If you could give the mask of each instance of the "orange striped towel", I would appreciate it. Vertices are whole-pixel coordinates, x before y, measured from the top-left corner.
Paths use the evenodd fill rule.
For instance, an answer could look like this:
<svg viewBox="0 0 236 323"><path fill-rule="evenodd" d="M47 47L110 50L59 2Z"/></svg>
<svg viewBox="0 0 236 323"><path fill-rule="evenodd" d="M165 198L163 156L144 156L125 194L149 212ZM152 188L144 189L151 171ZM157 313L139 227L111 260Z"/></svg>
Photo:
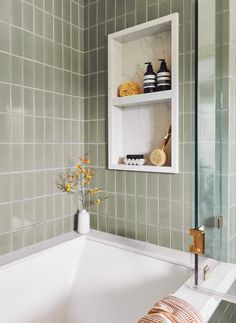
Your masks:
<svg viewBox="0 0 236 323"><path fill-rule="evenodd" d="M171 296L166 297L161 300L157 303L154 306L148 313L149 314L144 317L137 323L204 323L204 322L200 314L194 307L183 300L171 295Z"/></svg>

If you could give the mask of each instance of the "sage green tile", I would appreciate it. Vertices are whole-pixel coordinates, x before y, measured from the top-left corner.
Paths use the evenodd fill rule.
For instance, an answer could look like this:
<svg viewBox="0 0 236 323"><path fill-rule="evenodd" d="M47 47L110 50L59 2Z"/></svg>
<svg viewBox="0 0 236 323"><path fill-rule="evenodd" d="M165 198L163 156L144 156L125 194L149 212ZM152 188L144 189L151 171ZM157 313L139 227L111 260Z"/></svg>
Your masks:
<svg viewBox="0 0 236 323"><path fill-rule="evenodd" d="M102 120L100 121L98 121L98 142L101 143L105 143L106 141L106 122Z"/></svg>
<svg viewBox="0 0 236 323"><path fill-rule="evenodd" d="M171 237L170 236L170 231L164 228L160 227L159 232L159 244L162 246L170 248L171 243L170 242Z"/></svg>
<svg viewBox="0 0 236 323"><path fill-rule="evenodd" d="M111 217L108 217L107 229L107 233L108 232L112 234L115 234L116 225L115 222L115 218Z"/></svg>
<svg viewBox="0 0 236 323"><path fill-rule="evenodd" d="M105 46L107 41L107 38L105 32L105 23L101 23L103 24L99 24L97 28L98 28L98 47ZM115 30L114 24L114 22L113 20L113 26Z"/></svg>
<svg viewBox="0 0 236 323"><path fill-rule="evenodd" d="M5 203L10 201L11 189L11 177L8 175L0 175L0 201L1 203Z"/></svg>
<svg viewBox="0 0 236 323"><path fill-rule="evenodd" d="M3 112L9 112L10 110L10 85L6 84L0 84L0 111Z"/></svg>
<svg viewBox="0 0 236 323"><path fill-rule="evenodd" d="M97 71L97 50L92 50L94 51L90 51L89 54L89 69L90 73L98 72Z"/></svg>
<svg viewBox="0 0 236 323"><path fill-rule="evenodd" d="M0 31L1 29L0 38L0 50L3 51L9 52L10 48L10 26L8 24L0 22Z"/></svg>
<svg viewBox="0 0 236 323"><path fill-rule="evenodd" d="M11 219L11 208L10 204L8 204L0 206L0 233L2 233L10 231L12 226Z"/></svg>
<svg viewBox="0 0 236 323"><path fill-rule="evenodd" d="M24 57L33 60L34 58L34 35L32 33L25 31L23 33L23 49Z"/></svg>
<svg viewBox="0 0 236 323"><path fill-rule="evenodd" d="M101 216L101 214L98 218L99 226L99 230L105 232L107 232L107 217L105 216Z"/></svg>
<svg viewBox="0 0 236 323"><path fill-rule="evenodd" d="M116 195L116 217L119 218L125 218L125 195Z"/></svg>
<svg viewBox="0 0 236 323"><path fill-rule="evenodd" d="M150 225L148 225L147 228L147 241L150 243L157 244L158 242L158 227Z"/></svg>
<svg viewBox="0 0 236 323"><path fill-rule="evenodd" d="M43 36L44 32L43 34L44 18L43 11L40 10L36 8L33 10L35 10L34 17L34 27L35 33L40 35Z"/></svg>
<svg viewBox="0 0 236 323"><path fill-rule="evenodd" d="M183 232L179 231L171 230L171 248L179 250L183 250Z"/></svg>
<svg viewBox="0 0 236 323"><path fill-rule="evenodd" d="M62 16L62 0L54 0L54 12L57 17L61 18Z"/></svg>
<svg viewBox="0 0 236 323"><path fill-rule="evenodd" d="M159 174L159 196L161 199L170 200L171 187L170 186L170 175L164 174Z"/></svg>
<svg viewBox="0 0 236 323"><path fill-rule="evenodd" d="M54 45L52 41L47 39L45 39L44 42L44 51L45 49L44 55L45 63L49 65L53 65L53 51Z"/></svg>
<svg viewBox="0 0 236 323"><path fill-rule="evenodd" d="M98 95L106 95L107 89L106 91L107 87L107 72L99 72L98 75Z"/></svg>
<svg viewBox="0 0 236 323"><path fill-rule="evenodd" d="M68 216L62 220L64 220L64 233L69 232L72 230L73 226L73 218L70 216Z"/></svg>
<svg viewBox="0 0 236 323"><path fill-rule="evenodd" d="M133 12L131 13L126 15L126 27L128 28L135 25L135 13Z"/></svg>
<svg viewBox="0 0 236 323"><path fill-rule="evenodd" d="M125 16L120 16L122 17L118 17L116 20L116 31L122 30L125 29Z"/></svg>
<svg viewBox="0 0 236 323"><path fill-rule="evenodd" d="M97 122L95 121L91 121L90 124L90 142L92 143L96 143L97 141L97 131L98 133L97 126Z"/></svg>
<svg viewBox="0 0 236 323"><path fill-rule="evenodd" d="M44 100L44 95L43 91L36 90L35 93L35 115L38 116L44 116L45 105Z"/></svg>
<svg viewBox="0 0 236 323"><path fill-rule="evenodd" d="M10 21L10 3L9 1L1 0L0 1L0 20L8 22Z"/></svg>
<svg viewBox="0 0 236 323"><path fill-rule="evenodd" d="M0 71L1 69L0 77L0 81L9 82L10 80L10 56L6 54L2 53L0 53Z"/></svg>
<svg viewBox="0 0 236 323"><path fill-rule="evenodd" d="M148 198L147 201L147 220L148 224L157 225L158 223L158 216L159 212L158 207L158 200L150 198Z"/></svg>
<svg viewBox="0 0 236 323"><path fill-rule="evenodd" d="M0 254L2 254L10 252L12 249L12 234L8 233L1 235L0 236ZM0 11L1 9L1 4L0 6Z"/></svg>
<svg viewBox="0 0 236 323"><path fill-rule="evenodd" d="M146 196L147 192L147 177L146 173L137 173L136 178L136 191L137 195Z"/></svg>
<svg viewBox="0 0 236 323"><path fill-rule="evenodd" d="M57 43L54 43L54 54L53 58L55 66L59 68L62 68L62 45Z"/></svg>
<svg viewBox="0 0 236 323"><path fill-rule="evenodd" d="M125 220L121 219L116 219L116 234L120 236L125 236Z"/></svg>
<svg viewBox="0 0 236 323"><path fill-rule="evenodd" d="M8 114L0 114L0 142L3 143L9 143L11 140L11 116Z"/></svg>
<svg viewBox="0 0 236 323"><path fill-rule="evenodd" d="M183 199L184 191L184 178L182 174L175 175L175 174L171 176L171 200L180 201L184 200Z"/></svg>
<svg viewBox="0 0 236 323"><path fill-rule="evenodd" d="M26 3L23 3L23 28L27 30L32 32L33 30L33 6L30 5Z"/></svg>
<svg viewBox="0 0 236 323"><path fill-rule="evenodd" d="M34 85L34 65L32 61L27 60L23 60L23 82L25 86L33 87Z"/></svg>
<svg viewBox="0 0 236 323"><path fill-rule="evenodd" d="M63 19L64 19L69 22L70 22L71 16L70 18L71 5L71 1L63 0Z"/></svg>
<svg viewBox="0 0 236 323"><path fill-rule="evenodd" d="M12 112L14 112L18 113L22 112L23 108L22 103L22 88L17 86L12 86L11 89L11 105Z"/></svg>
<svg viewBox="0 0 236 323"><path fill-rule="evenodd" d="M147 175L147 195L148 197L152 197L156 198L158 194L158 184L159 178L157 174L149 173Z"/></svg>
<svg viewBox="0 0 236 323"><path fill-rule="evenodd" d="M128 13L134 11L135 11L135 0L128 0L130 1L126 1L126 12Z"/></svg>
<svg viewBox="0 0 236 323"><path fill-rule="evenodd" d="M11 170L11 146L9 145L4 144L0 144L0 151L2 158L1 156L0 164L0 168L2 173L6 172L10 172Z"/></svg>
<svg viewBox="0 0 236 323"><path fill-rule="evenodd" d="M107 148L105 144L99 144L98 147L98 166L101 167L106 167L107 159Z"/></svg>
<svg viewBox="0 0 236 323"><path fill-rule="evenodd" d="M53 5L53 0L45 0L44 3L44 10L48 12L52 13Z"/></svg>
<svg viewBox="0 0 236 323"><path fill-rule="evenodd" d="M102 0L97 3L98 19L98 23L101 23L105 21L105 17L106 9L105 4L106 6L106 1L104 0Z"/></svg>
<svg viewBox="0 0 236 323"><path fill-rule="evenodd" d="M12 56L11 57L11 77L12 83L14 83L20 85L22 84L23 76L23 66L22 59L18 57Z"/></svg>
<svg viewBox="0 0 236 323"><path fill-rule="evenodd" d="M89 27L93 26L97 24L97 3L95 2L91 4L91 6L90 4L88 8L89 12Z"/></svg>
<svg viewBox="0 0 236 323"><path fill-rule="evenodd" d="M97 120L98 108L97 104L98 100L97 98L91 98L89 101L89 114L90 112L89 116L90 120Z"/></svg>
<svg viewBox="0 0 236 323"><path fill-rule="evenodd" d="M126 178L126 172L122 171L118 171L116 174L116 192L125 194Z"/></svg>
<svg viewBox="0 0 236 323"><path fill-rule="evenodd" d="M111 20L107 22L107 35L111 34L111 33L115 32L115 20Z"/></svg>
<svg viewBox="0 0 236 323"><path fill-rule="evenodd" d="M110 192L115 192L116 186L116 172L111 170L108 170L107 173L107 191Z"/></svg>
<svg viewBox="0 0 236 323"><path fill-rule="evenodd" d="M137 226L137 239L143 241L147 241L147 225L140 223L138 223Z"/></svg>
<svg viewBox="0 0 236 323"><path fill-rule="evenodd" d="M16 26L21 27L22 25L22 6L23 2L20 0L12 0L11 3L11 23Z"/></svg>
<svg viewBox="0 0 236 323"><path fill-rule="evenodd" d="M13 54L20 56L22 56L22 47L23 43L22 34L22 30L12 27L11 28L11 49Z"/></svg>
<svg viewBox="0 0 236 323"><path fill-rule="evenodd" d="M125 11L125 2L127 1L123 0L118 0L120 1L116 1L116 16L119 16L124 15Z"/></svg>
<svg viewBox="0 0 236 323"><path fill-rule="evenodd" d="M35 87L39 89L44 89L45 86L44 82L45 84L45 68L43 64L36 63L35 66L34 64L35 70L34 77Z"/></svg>
<svg viewBox="0 0 236 323"><path fill-rule="evenodd" d="M170 201L160 200L159 201L159 225L163 227L168 228L170 227L170 222L171 218L170 211Z"/></svg>
<svg viewBox="0 0 236 323"><path fill-rule="evenodd" d="M127 221L132 221L133 223L136 219L136 200L134 196L126 196L126 217Z"/></svg>
<svg viewBox="0 0 236 323"><path fill-rule="evenodd" d="M176 0L172 2L172 12L178 12L179 14L179 21L181 25L183 22L184 5L184 1L182 0Z"/></svg>
<svg viewBox="0 0 236 323"><path fill-rule="evenodd" d="M71 20L74 25L78 26L78 21L79 23L78 16L79 11L78 7L78 4L74 2L72 2L71 5L72 20Z"/></svg>
<svg viewBox="0 0 236 323"><path fill-rule="evenodd" d="M53 19L52 15L46 14L44 16L44 35L46 38L53 39Z"/></svg>
<svg viewBox="0 0 236 323"><path fill-rule="evenodd" d="M23 220L24 226L31 225L35 224L35 209L34 200L27 200L29 201L24 201L24 218Z"/></svg>
<svg viewBox="0 0 236 323"><path fill-rule="evenodd" d="M12 249L15 250L22 248L23 248L24 242L24 231L22 230L17 230L19 231L13 232L12 237Z"/></svg>
<svg viewBox="0 0 236 323"><path fill-rule="evenodd" d="M184 220L184 211L183 213L184 206L183 202L177 201L171 201L171 227L174 228L172 229L183 230Z"/></svg>
<svg viewBox="0 0 236 323"><path fill-rule="evenodd" d="M108 19L113 19L115 16L115 0L109 0L111 1L107 2L106 8L107 12L106 11L107 15L107 19L110 20Z"/></svg>
<svg viewBox="0 0 236 323"><path fill-rule="evenodd" d="M34 115L34 95L33 90L28 88L24 88L24 96L23 100L24 106L24 114L29 115Z"/></svg>
<svg viewBox="0 0 236 323"><path fill-rule="evenodd" d="M136 23L138 24L142 23L146 21L146 13L147 15L146 8L146 2L142 0L136 0Z"/></svg>
<svg viewBox="0 0 236 323"><path fill-rule="evenodd" d="M136 177L134 172L127 172L126 175L126 193L129 194L135 194L135 187L136 181Z"/></svg>
<svg viewBox="0 0 236 323"><path fill-rule="evenodd" d="M160 17L170 14L170 1L168 0L160 0L159 5L159 15Z"/></svg>
<svg viewBox="0 0 236 323"><path fill-rule="evenodd" d="M150 6L148 8L148 20L152 20L158 18L158 11L159 7L158 9L158 4L154 4L156 5Z"/></svg>
<svg viewBox="0 0 236 323"><path fill-rule="evenodd" d="M46 239L50 239L54 237L55 236L54 227L54 222L47 222L45 226L45 237Z"/></svg>
<svg viewBox="0 0 236 323"><path fill-rule="evenodd" d="M147 199L142 197L138 197L136 200L137 208L137 221L143 223L147 223Z"/></svg>
<svg viewBox="0 0 236 323"><path fill-rule="evenodd" d="M135 239L136 237L136 226L135 222L126 221L126 237L131 239Z"/></svg>

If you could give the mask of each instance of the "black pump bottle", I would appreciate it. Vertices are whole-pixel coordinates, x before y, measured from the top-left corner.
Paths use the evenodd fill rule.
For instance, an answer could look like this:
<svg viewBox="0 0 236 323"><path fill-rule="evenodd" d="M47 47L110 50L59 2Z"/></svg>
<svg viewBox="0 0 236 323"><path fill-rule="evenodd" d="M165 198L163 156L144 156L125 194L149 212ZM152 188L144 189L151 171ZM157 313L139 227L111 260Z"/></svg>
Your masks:
<svg viewBox="0 0 236 323"><path fill-rule="evenodd" d="M144 64L148 64L146 73L144 75L144 93L148 93L155 92L156 90L156 75L153 69L151 62L148 62Z"/></svg>
<svg viewBox="0 0 236 323"><path fill-rule="evenodd" d="M167 66L165 60L166 59L159 59L160 63L161 62L159 71L157 73L157 91L170 90L171 88L171 76L170 72L167 68Z"/></svg>

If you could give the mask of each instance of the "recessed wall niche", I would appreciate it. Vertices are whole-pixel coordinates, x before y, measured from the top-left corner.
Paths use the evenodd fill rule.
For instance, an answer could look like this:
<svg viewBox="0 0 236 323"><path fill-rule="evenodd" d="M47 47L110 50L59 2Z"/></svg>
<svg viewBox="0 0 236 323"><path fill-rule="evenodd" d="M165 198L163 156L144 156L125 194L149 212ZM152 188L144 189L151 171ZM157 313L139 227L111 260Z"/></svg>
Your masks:
<svg viewBox="0 0 236 323"><path fill-rule="evenodd" d="M179 148L178 127L179 122L178 103L178 89L179 85L178 74L178 56L179 52L178 45L179 29L178 14L176 13L108 35L108 122L109 144L108 164L110 169L152 172L173 173L178 173ZM156 72L159 68L158 58L165 58L167 63L168 68L171 72L171 90L151 93L144 93L131 96L122 97L118 97L118 88L122 83L131 81L138 83L141 89L143 84L143 77L146 70L144 63L151 61ZM165 165L160 167L152 165L149 159L151 151L156 148L161 148L164 137L170 125L172 128L171 138L166 148L167 158ZM146 164L142 166L126 165L123 161L127 154L144 154L147 160Z"/></svg>

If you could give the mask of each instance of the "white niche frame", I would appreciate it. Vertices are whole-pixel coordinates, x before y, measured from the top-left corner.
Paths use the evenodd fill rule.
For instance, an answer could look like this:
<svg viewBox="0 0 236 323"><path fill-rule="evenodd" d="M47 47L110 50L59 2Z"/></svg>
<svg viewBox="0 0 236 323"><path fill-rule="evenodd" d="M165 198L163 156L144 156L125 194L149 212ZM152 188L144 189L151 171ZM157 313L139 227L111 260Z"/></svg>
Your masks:
<svg viewBox="0 0 236 323"><path fill-rule="evenodd" d="M144 172L165 173L179 173L179 18L178 13L174 13L167 16L163 17L113 33L108 36L108 168L115 170L140 171ZM132 66L132 61L127 58L132 46L140 46L141 50L135 52L135 59L140 54L141 56L145 55L145 49L143 45L143 41L148 42L153 45L153 37L158 39L163 35L168 35L169 32L169 65L171 65L171 90L125 97L117 97L117 90L120 84L129 80L124 77L124 70L127 64L126 58ZM155 148L159 148L165 134L168 128L166 124L171 123L172 129L172 134L171 139L168 145L170 150L171 160L169 165L159 167L150 164L140 166L126 165L122 163L122 159L128 153L133 154L137 153L142 154L144 149L140 151L138 146L140 142L140 149L144 147L143 138L134 137L136 129L133 128L133 117L137 118L138 114L140 117L142 130L149 139L148 143L155 142L156 138L151 138L149 129L153 119L157 120L158 127L153 130L153 134L159 127L162 130ZM163 119L160 123L159 120L159 113L162 113ZM156 64L158 59L163 57L156 57ZM165 114L169 121L164 119ZM144 64L143 59L140 64Z"/></svg>

